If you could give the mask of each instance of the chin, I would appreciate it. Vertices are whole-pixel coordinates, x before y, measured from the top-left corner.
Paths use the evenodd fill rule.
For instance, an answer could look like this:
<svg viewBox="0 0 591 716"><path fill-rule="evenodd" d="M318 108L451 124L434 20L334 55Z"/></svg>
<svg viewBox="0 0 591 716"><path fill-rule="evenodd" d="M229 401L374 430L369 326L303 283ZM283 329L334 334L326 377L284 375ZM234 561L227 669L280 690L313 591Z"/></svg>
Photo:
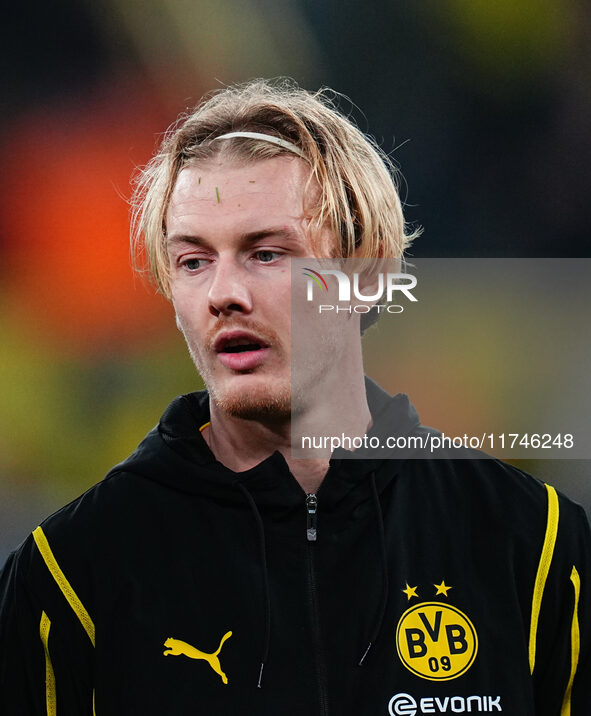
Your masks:
<svg viewBox="0 0 591 716"><path fill-rule="evenodd" d="M265 385L239 388L216 389L215 387L208 387L211 398L219 410L233 417L249 420L266 420L270 419L281 420L289 419L291 415L291 393L290 386L273 386L265 383Z"/></svg>

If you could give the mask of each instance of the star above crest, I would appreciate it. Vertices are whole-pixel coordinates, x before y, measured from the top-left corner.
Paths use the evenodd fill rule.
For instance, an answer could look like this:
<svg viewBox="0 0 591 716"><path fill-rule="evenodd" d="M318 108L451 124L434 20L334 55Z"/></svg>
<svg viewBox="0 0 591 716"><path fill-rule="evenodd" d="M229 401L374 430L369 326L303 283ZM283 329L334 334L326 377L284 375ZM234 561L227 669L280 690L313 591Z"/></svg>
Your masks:
<svg viewBox="0 0 591 716"><path fill-rule="evenodd" d="M437 591L436 592L436 596L441 594L447 597L448 596L447 592L454 587L448 586L446 585L444 580L439 584L434 584L435 587Z"/></svg>
<svg viewBox="0 0 591 716"><path fill-rule="evenodd" d="M418 599L418 595L416 591L418 587L418 585L414 587L410 587L407 582L406 584L406 588L402 590L401 591L406 594L408 600L412 599L410 598L412 597L417 597Z"/></svg>

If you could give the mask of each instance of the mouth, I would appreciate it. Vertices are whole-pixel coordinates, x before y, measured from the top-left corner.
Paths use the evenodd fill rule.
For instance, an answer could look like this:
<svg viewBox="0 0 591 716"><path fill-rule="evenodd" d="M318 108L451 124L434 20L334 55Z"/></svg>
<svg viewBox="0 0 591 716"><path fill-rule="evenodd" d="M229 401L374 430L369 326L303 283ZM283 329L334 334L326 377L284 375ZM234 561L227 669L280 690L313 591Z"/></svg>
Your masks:
<svg viewBox="0 0 591 716"><path fill-rule="evenodd" d="M241 331L233 331L231 332L223 333L215 340L214 349L217 353L241 353L261 350L269 347L264 341L253 334Z"/></svg>
<svg viewBox="0 0 591 716"><path fill-rule="evenodd" d="M229 369L241 371L251 370L263 363L269 351L269 345L253 333L242 331L231 331L220 334L214 344L214 349L221 363Z"/></svg>

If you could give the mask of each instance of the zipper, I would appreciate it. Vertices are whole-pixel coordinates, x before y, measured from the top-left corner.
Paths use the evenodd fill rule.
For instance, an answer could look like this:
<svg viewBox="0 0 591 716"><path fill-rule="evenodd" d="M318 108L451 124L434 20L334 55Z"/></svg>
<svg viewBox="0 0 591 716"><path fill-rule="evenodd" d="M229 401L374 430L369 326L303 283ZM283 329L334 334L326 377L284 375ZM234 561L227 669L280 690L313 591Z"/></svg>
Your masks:
<svg viewBox="0 0 591 716"><path fill-rule="evenodd" d="M315 549L314 544L317 540L317 520L318 500L314 493L306 494L307 526L306 530L307 548L307 564L309 604L312 622L314 659L317 673L318 692L320 711L320 716L329 716L326 664L321 645L321 639L317 584L314 553Z"/></svg>
<svg viewBox="0 0 591 716"><path fill-rule="evenodd" d="M313 493L309 493L306 497L307 519L307 541L317 541L317 511L318 503L316 495Z"/></svg>

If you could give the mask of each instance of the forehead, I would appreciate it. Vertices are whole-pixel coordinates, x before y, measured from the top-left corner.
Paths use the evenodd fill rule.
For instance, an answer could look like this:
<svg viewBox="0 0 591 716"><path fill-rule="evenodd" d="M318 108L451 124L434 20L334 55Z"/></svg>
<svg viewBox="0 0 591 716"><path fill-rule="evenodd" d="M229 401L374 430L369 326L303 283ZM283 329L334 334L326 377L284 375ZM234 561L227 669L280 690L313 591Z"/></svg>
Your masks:
<svg viewBox="0 0 591 716"><path fill-rule="evenodd" d="M309 165L299 157L281 156L246 164L216 159L186 167L180 172L173 190L166 217L167 230L178 229L182 225L205 221L209 223L244 222L255 221L257 217L287 221L300 219L316 193L314 185L307 187L310 172Z"/></svg>

